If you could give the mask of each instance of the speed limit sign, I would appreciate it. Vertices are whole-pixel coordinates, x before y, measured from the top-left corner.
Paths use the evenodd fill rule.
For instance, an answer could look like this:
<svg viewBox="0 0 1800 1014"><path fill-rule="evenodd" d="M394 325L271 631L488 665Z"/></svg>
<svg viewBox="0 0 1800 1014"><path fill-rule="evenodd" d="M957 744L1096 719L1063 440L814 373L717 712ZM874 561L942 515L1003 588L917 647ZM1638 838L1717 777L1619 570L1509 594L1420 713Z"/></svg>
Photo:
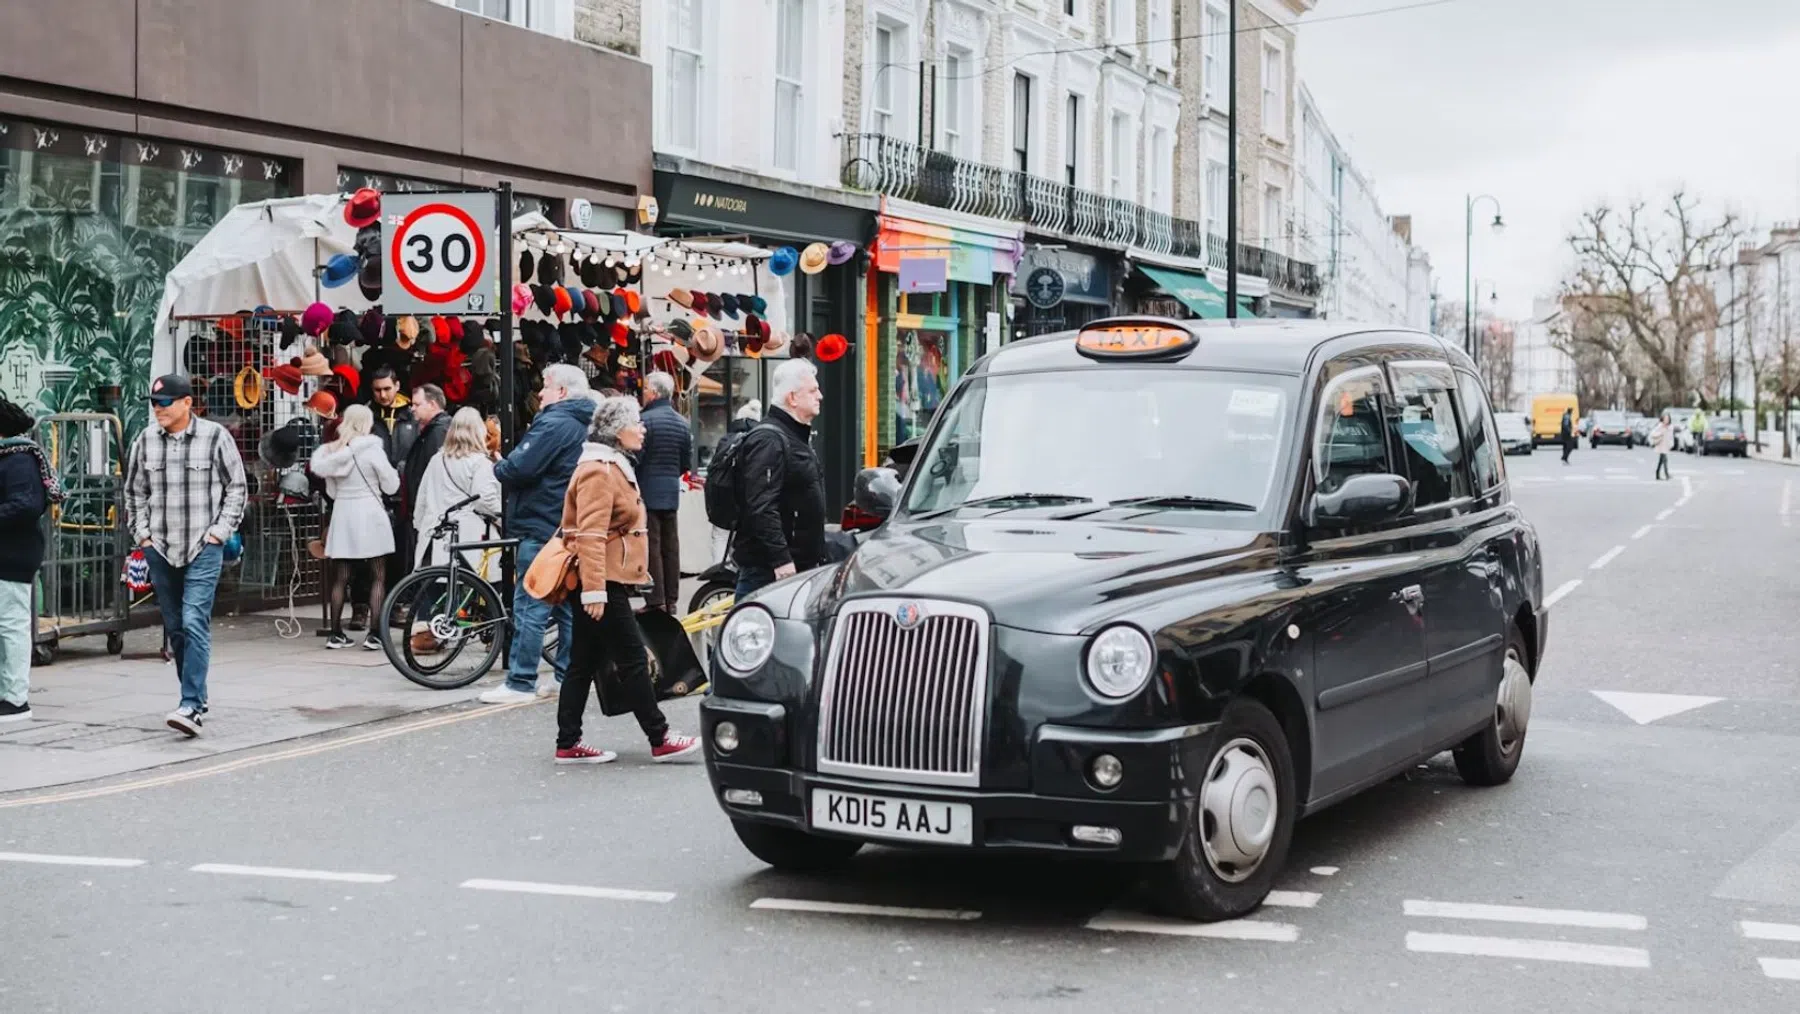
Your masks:
<svg viewBox="0 0 1800 1014"><path fill-rule="evenodd" d="M384 274L396 284L387 285L382 307L386 313L479 314L491 312L497 293L495 254L492 240L496 219L495 196L490 192L473 193L384 194L382 211L388 239Z"/></svg>

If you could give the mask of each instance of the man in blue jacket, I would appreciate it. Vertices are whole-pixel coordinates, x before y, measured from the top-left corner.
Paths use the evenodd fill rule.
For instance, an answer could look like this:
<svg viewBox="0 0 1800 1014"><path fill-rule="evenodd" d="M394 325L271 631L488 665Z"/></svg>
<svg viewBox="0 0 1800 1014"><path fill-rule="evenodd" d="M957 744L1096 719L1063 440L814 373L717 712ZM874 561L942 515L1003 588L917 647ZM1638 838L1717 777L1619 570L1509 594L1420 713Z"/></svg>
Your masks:
<svg viewBox="0 0 1800 1014"><path fill-rule="evenodd" d="M673 407L674 377L658 370L645 376L644 404L641 418L647 431L636 469L647 514L649 572L654 588L647 599L646 608L661 609L678 616L681 575L678 518L684 476L692 469L692 435L687 420Z"/></svg>
<svg viewBox="0 0 1800 1014"><path fill-rule="evenodd" d="M521 577L560 525L566 491L580 458L595 407L585 374L578 366L558 364L545 367L538 414L513 450L495 466L495 475L506 491L506 531L509 538L520 538L516 573ZM514 703L533 699L546 628L553 618L559 633L555 679L540 690L545 697L556 694L567 668L572 634L572 616L568 602L552 607L524 592L522 579L516 582L513 597L514 634L506 683L479 696L484 703Z"/></svg>

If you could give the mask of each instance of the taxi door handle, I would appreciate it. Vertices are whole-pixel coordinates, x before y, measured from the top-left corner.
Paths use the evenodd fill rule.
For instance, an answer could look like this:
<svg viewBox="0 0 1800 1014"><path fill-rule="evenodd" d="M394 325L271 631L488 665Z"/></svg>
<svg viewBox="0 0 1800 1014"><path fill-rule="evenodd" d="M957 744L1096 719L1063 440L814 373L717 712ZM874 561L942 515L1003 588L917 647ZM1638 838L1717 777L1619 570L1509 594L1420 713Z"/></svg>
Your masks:
<svg viewBox="0 0 1800 1014"><path fill-rule="evenodd" d="M1424 597L1422 592L1422 588L1418 585L1410 585L1392 594L1392 600L1400 602L1416 615L1422 606Z"/></svg>

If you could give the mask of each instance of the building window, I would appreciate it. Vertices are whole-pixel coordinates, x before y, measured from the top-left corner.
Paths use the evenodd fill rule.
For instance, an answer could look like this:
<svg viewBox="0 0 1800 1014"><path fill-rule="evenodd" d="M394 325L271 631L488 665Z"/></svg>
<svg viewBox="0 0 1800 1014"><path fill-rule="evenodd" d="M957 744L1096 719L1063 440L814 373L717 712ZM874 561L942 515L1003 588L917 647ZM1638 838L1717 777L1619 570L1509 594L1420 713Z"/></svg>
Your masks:
<svg viewBox="0 0 1800 1014"><path fill-rule="evenodd" d="M804 52L804 28L805 0L777 0L775 67L775 131L774 164L777 169L795 171L799 170Z"/></svg>
<svg viewBox="0 0 1800 1014"><path fill-rule="evenodd" d="M1130 143L1130 119L1124 112L1114 112L1111 118L1109 144L1109 196L1128 199L1132 196L1131 187L1129 155Z"/></svg>
<svg viewBox="0 0 1800 1014"><path fill-rule="evenodd" d="M886 26L877 26L875 30L872 102L874 133L881 135L892 135L895 115L894 65L897 48L894 30Z"/></svg>
<svg viewBox="0 0 1800 1014"><path fill-rule="evenodd" d="M1077 15L1077 6L1078 0L1062 0L1062 10L1065 15L1072 18Z"/></svg>
<svg viewBox="0 0 1800 1014"><path fill-rule="evenodd" d="M1229 200L1228 169L1226 164L1210 160L1206 169L1204 184L1204 205L1203 209L1208 235L1223 236L1226 231L1227 204Z"/></svg>
<svg viewBox="0 0 1800 1014"><path fill-rule="evenodd" d="M1016 74L1014 79L1013 100L1013 144L1014 168L1021 173L1028 173L1030 169L1030 140L1031 98L1032 80L1028 75Z"/></svg>
<svg viewBox="0 0 1800 1014"><path fill-rule="evenodd" d="M454 0L454 6L459 10L469 13L475 14L529 28L533 27L529 0Z"/></svg>
<svg viewBox="0 0 1800 1014"><path fill-rule="evenodd" d="M1072 93L1067 96L1065 123L1066 148L1065 153L1065 183L1072 188L1080 185L1080 176L1082 124L1081 97Z"/></svg>
<svg viewBox="0 0 1800 1014"><path fill-rule="evenodd" d="M1263 71L1262 75L1263 91L1263 130L1266 135L1275 138L1285 137L1286 99L1286 83L1285 52L1277 46L1265 44L1263 54Z"/></svg>
<svg viewBox="0 0 1800 1014"><path fill-rule="evenodd" d="M1278 187L1273 185L1265 187L1262 230L1264 247L1279 252L1285 248L1283 221L1282 190Z"/></svg>
<svg viewBox="0 0 1800 1014"><path fill-rule="evenodd" d="M1173 47L1170 0L1148 0L1148 24L1146 36L1149 43L1151 62L1158 67L1169 68L1173 66L1172 51Z"/></svg>
<svg viewBox="0 0 1800 1014"><path fill-rule="evenodd" d="M1224 105L1228 89L1228 80L1226 76L1230 59L1231 43L1228 14L1226 10L1208 3L1205 7L1203 29L1204 38L1203 49L1204 66L1203 73L1204 97L1209 104Z"/></svg>
<svg viewBox="0 0 1800 1014"><path fill-rule="evenodd" d="M1136 0L1109 0L1109 32L1112 43L1117 46L1129 47L1135 44L1137 36L1137 21Z"/></svg>
<svg viewBox="0 0 1800 1014"><path fill-rule="evenodd" d="M670 16L667 75L669 93L667 102L668 116L666 127L670 146L677 149L696 150L698 145L703 59L703 0L670 0Z"/></svg>
<svg viewBox="0 0 1800 1014"><path fill-rule="evenodd" d="M943 150L960 157L966 157L968 153L964 150L965 134L965 97L967 93L967 83L964 79L970 62L963 53L951 52L945 58L942 94L944 107L942 111L943 133Z"/></svg>
<svg viewBox="0 0 1800 1014"><path fill-rule="evenodd" d="M1161 127L1153 129L1150 150L1152 162L1149 171L1150 194L1149 199L1152 210L1165 213L1172 213L1170 180L1172 169L1173 153L1171 149L1169 132Z"/></svg>

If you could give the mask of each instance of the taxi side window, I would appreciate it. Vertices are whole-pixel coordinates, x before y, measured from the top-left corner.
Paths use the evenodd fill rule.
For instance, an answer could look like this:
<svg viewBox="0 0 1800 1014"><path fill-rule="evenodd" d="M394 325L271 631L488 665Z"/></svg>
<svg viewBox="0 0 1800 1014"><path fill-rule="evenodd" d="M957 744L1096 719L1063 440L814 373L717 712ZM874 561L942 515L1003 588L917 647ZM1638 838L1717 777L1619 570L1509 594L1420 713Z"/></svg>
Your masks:
<svg viewBox="0 0 1800 1014"><path fill-rule="evenodd" d="M1493 489L1504 480L1505 475L1500 453L1496 425L1486 393L1479 380L1471 374L1458 372L1457 379L1464 420L1468 433L1470 454L1477 490L1483 492Z"/></svg>
<svg viewBox="0 0 1800 1014"><path fill-rule="evenodd" d="M1328 383L1321 397L1315 430L1314 466L1316 487L1320 493L1335 492L1350 475L1391 473L1382 420L1382 406L1387 387L1378 367L1368 367L1344 372Z"/></svg>
<svg viewBox="0 0 1800 1014"><path fill-rule="evenodd" d="M1453 376L1448 368L1432 364L1395 365L1389 366L1394 379L1399 410L1394 426L1415 488L1414 508L1424 508L1473 495L1463 464L1463 439L1454 407Z"/></svg>

